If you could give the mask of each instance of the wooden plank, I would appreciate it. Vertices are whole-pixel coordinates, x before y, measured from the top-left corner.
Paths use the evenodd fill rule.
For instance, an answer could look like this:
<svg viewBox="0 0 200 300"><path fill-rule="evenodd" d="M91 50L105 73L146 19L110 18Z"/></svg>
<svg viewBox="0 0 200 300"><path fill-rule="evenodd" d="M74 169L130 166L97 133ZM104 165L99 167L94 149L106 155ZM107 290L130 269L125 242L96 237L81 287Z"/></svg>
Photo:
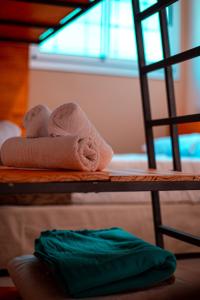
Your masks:
<svg viewBox="0 0 200 300"><path fill-rule="evenodd" d="M0 111L0 120L9 120L14 122L21 126L22 126L22 120L26 110L27 110L28 94L28 71L29 73L28 64L28 45L21 45L13 43L5 43L1 42L0 59L0 68L1 72L0 81L0 96L1 94L0 103L1 104Z"/></svg>
<svg viewBox="0 0 200 300"><path fill-rule="evenodd" d="M200 175L171 171L160 171L151 169L147 170L142 170L130 169L128 170L114 170L110 171L110 181L121 182L144 181L173 181L200 181Z"/></svg>
<svg viewBox="0 0 200 300"><path fill-rule="evenodd" d="M1 2L0 17L0 19L24 21L32 23L38 23L36 22L44 23L48 22L54 24L58 24L60 20L68 14L73 11L73 8L60 7L50 6L43 5L35 3L22 2L12 1L7 0Z"/></svg>
<svg viewBox="0 0 200 300"><path fill-rule="evenodd" d="M42 33L51 28L51 33L55 32L64 26L63 19L69 16L71 21L101 0L98 0L91 2L88 0L74 0L70 1L64 0L51 0L47 1L43 0L30 0L32 1L24 0L4 0L0 5L0 41L16 41L30 43L37 43L41 41L39 37L40 37Z"/></svg>
<svg viewBox="0 0 200 300"><path fill-rule="evenodd" d="M140 182L161 181L200 181L200 175L189 174L180 172L159 172L155 170L135 170L137 169L129 170L109 170L100 172L83 172L79 171L57 170L41 170L19 169L14 168L0 167L0 183L26 183L49 182L54 182L95 181L101 181L124 182L131 182L136 181Z"/></svg>
<svg viewBox="0 0 200 300"><path fill-rule="evenodd" d="M89 172L58 170L33 170L9 168L5 167L0 167L0 182L3 183L24 183L47 182L58 182L81 181L99 181L109 180L109 173L107 172Z"/></svg>
<svg viewBox="0 0 200 300"><path fill-rule="evenodd" d="M0 40L2 40L5 38L11 40L19 40L22 38L27 41L29 41L32 43L37 43L38 39L38 38L44 31L44 29L32 28L21 26L7 25L1 25L0 23Z"/></svg>
<svg viewBox="0 0 200 300"><path fill-rule="evenodd" d="M73 8L80 7L84 8L87 7L90 3L90 1L88 0L13 0L11 1L24 2L37 3L43 5L50 6L54 6L59 7L57 6L70 7L75 7Z"/></svg>

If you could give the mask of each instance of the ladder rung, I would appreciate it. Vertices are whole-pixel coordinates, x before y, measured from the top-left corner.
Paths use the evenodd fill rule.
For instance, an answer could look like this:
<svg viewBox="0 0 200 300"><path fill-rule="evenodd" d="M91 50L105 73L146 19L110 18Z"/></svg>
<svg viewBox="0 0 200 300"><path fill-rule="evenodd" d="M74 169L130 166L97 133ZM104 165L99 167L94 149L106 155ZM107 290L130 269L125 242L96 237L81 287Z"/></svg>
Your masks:
<svg viewBox="0 0 200 300"><path fill-rule="evenodd" d="M200 114L191 114L193 115L189 115L173 117L161 119L156 119L148 121L147 122L148 125L153 126L160 126L169 125L185 123L198 122L200 122Z"/></svg>
<svg viewBox="0 0 200 300"><path fill-rule="evenodd" d="M140 13L137 14L136 19L136 20L140 21L146 18L147 18L152 15L164 8L178 1L179 0L160 0L159 2L151 6Z"/></svg>
<svg viewBox="0 0 200 300"><path fill-rule="evenodd" d="M198 46L183 52L177 54L169 57L167 58L151 64L143 66L141 69L142 74L145 74L159 69L164 68L171 65L175 64L180 63L187 60L200 56L200 46Z"/></svg>
<svg viewBox="0 0 200 300"><path fill-rule="evenodd" d="M161 233L169 236L180 240L186 242L200 247L200 237L195 236L173 228L168 226L162 225L161 224L158 228L159 232L161 232Z"/></svg>

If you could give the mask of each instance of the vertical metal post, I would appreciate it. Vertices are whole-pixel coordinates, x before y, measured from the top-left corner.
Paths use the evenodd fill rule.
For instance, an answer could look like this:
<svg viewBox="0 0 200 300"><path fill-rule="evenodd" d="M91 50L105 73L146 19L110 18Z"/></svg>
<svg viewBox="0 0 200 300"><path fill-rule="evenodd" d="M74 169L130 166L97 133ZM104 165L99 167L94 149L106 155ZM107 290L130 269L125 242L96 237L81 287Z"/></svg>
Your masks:
<svg viewBox="0 0 200 300"><path fill-rule="evenodd" d="M176 105L174 87L173 74L172 70L172 66L168 66L164 68L165 74L165 81L167 98L168 112L169 117L175 117L176 115ZM161 10L160 9L159 14L160 27L161 31L162 47L164 59L170 57L170 47L168 30L167 19L166 8L165 8ZM181 164L179 148L178 137L178 129L176 124L171 124L170 127L170 133L172 144L173 162L173 166L174 170L179 171L181 171Z"/></svg>
<svg viewBox="0 0 200 300"><path fill-rule="evenodd" d="M148 75L141 72L141 68L146 65L145 64L145 57L144 46L142 30L141 22L136 19L137 14L140 12L139 7L139 1L137 0L132 0L133 14L135 29L136 42L137 48L138 62L139 72L140 84L142 99L143 116L144 122L145 135L147 147L148 159L149 168L156 168L156 164L154 147L153 140L153 130L151 125L149 125L148 120L149 122L152 118L151 114L150 99L149 89L148 82Z"/></svg>
<svg viewBox="0 0 200 300"><path fill-rule="evenodd" d="M132 0L132 4L133 14L135 29L136 41L138 58L139 74L141 91L142 99L143 114L145 133L147 147L148 161L149 168L156 168L156 164L154 147L153 138L153 131L152 127L149 123L152 119L151 113L150 98L149 92L148 79L147 74L142 73L141 69L145 64L145 55L143 38L141 21L137 19L137 16L140 12L139 4L139 0ZM160 205L159 192L151 192L152 205L155 234L156 244L161 247L164 247L163 235L159 231L159 226L162 224L161 219L161 212Z"/></svg>
<svg viewBox="0 0 200 300"><path fill-rule="evenodd" d="M159 230L159 226L162 225L162 219L160 203L160 197L159 192L152 191L151 194L152 206L153 216L154 230L156 245L162 248L164 248L164 242L163 235Z"/></svg>

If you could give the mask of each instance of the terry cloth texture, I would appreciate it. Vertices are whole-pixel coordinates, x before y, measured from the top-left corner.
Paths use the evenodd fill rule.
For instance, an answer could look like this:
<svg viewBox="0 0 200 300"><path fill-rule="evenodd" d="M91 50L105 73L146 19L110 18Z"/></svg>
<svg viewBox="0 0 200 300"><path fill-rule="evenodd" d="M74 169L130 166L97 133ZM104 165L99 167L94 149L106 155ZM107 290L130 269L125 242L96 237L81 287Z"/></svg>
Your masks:
<svg viewBox="0 0 200 300"><path fill-rule="evenodd" d="M12 167L25 168L56 168L76 170L91 171L96 171L99 163L99 152L97 146L94 141L89 138L81 138L78 136L69 135L64 137L57 137L53 138L51 137L29 138L20 138L22 137L8 139L3 145L1 149L1 156L2 164L6 166Z"/></svg>
<svg viewBox="0 0 200 300"><path fill-rule="evenodd" d="M150 287L162 282L168 278L174 273L176 266L176 260L173 254L140 239L120 228L112 228L100 230L83 230L79 231L61 230L46 231L41 233L40 237L35 242L35 255L47 264L62 288L73 297L88 297L101 296L125 291L135 289L142 289Z"/></svg>
<svg viewBox="0 0 200 300"><path fill-rule="evenodd" d="M47 106L41 105L37 105L29 110L25 115L23 120L23 124L26 130L26 136L29 137L33 138L36 137L47 137L48 135L48 123L51 112L49 108Z"/></svg>
<svg viewBox="0 0 200 300"><path fill-rule="evenodd" d="M107 167L112 158L113 153L112 149L101 136L94 126L90 121L85 113L78 104L71 102L73 103L67 103L60 106L54 110L50 117L48 125L49 136L64 136L70 134L77 135L81 137L89 137L95 140L99 150L100 156L99 164L98 166L98 170L102 170Z"/></svg>

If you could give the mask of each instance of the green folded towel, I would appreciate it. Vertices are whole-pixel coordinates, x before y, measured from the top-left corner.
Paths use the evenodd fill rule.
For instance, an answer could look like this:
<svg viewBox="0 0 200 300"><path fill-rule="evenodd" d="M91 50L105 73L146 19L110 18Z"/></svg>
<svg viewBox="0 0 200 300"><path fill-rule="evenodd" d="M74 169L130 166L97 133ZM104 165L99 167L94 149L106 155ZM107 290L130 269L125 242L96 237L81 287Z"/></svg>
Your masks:
<svg viewBox="0 0 200 300"><path fill-rule="evenodd" d="M78 231L66 230L55 230L42 232L40 236L35 243L35 255L47 264L50 268L58 281L65 291L74 297L91 297L111 294L133 289L141 289L153 286L167 279L174 273L176 266L176 260L174 255L167 251L146 242L125 231L120 228L109 228L111 229L93 230L82 230Z"/></svg>

